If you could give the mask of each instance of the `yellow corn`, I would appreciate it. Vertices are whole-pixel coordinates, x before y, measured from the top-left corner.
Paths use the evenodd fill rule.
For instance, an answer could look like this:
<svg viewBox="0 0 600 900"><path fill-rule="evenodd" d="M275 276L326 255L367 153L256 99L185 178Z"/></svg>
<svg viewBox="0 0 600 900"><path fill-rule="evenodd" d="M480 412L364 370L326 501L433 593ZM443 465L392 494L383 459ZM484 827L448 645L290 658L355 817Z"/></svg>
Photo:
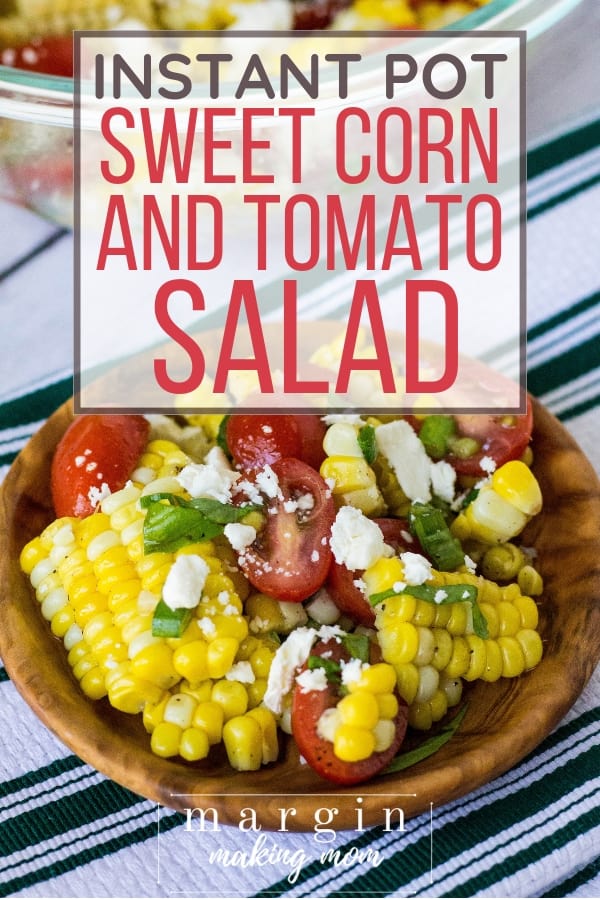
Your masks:
<svg viewBox="0 0 600 900"><path fill-rule="evenodd" d="M364 664L355 678L343 680L348 693L340 698L335 707L328 708L321 716L317 725L317 732L323 738L333 743L333 753L344 761L353 762L368 758L373 752L386 750L394 739L396 728L393 720L398 711L398 702L393 692L396 687L396 676L393 667L385 662L372 665Z"/></svg>
<svg viewBox="0 0 600 900"><path fill-rule="evenodd" d="M542 645L536 630L538 618L535 602L529 597L522 595L517 583L500 586L482 577L465 572L438 572L434 570L428 584L441 588L445 585L464 584L477 586L479 606L487 621L488 638L484 639L473 633L472 612L469 602L459 602L440 605L417 599L406 593L398 593L383 601L376 611L377 638L384 660L394 666L400 693L413 710L408 718L415 727L428 728L444 705L439 694L441 678L450 683L463 678L469 681L481 678L490 681L503 677L513 677L538 664L542 654ZM404 585L404 566L398 557L380 559L362 574L369 595ZM430 616L424 617L422 605L429 606Z"/></svg>
<svg viewBox="0 0 600 900"><path fill-rule="evenodd" d="M473 539L489 544L503 543L509 541L521 532L531 517L541 511L542 501L541 492L537 480L527 465L521 461L516 460L506 463L494 472L489 480L481 486L477 495L464 511L459 514L452 525L451 530L460 540Z"/></svg>

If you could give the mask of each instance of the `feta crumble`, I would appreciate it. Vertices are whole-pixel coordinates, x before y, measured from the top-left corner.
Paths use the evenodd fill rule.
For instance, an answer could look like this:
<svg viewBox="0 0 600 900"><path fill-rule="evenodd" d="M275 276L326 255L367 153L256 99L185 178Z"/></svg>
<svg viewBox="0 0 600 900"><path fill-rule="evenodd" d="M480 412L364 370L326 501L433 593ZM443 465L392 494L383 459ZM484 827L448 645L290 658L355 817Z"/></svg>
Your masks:
<svg viewBox="0 0 600 900"><path fill-rule="evenodd" d="M346 566L350 571L363 570L368 568L380 558L388 555L389 549L384 540L383 534L377 523L365 516L360 509L350 506L342 506L338 512L331 529L330 546L332 552L337 563Z"/></svg>
<svg viewBox="0 0 600 900"><path fill-rule="evenodd" d="M196 554L185 554L178 557L172 565L167 575L163 588L163 600L170 609L175 610L181 608L191 609L195 608L200 600L206 579L210 571L209 567L205 559Z"/></svg>
<svg viewBox="0 0 600 900"><path fill-rule="evenodd" d="M432 576L432 563L420 554L414 553L409 551L401 554L400 558L404 568L404 576L407 584L415 586L422 584L429 580Z"/></svg>
<svg viewBox="0 0 600 900"><path fill-rule="evenodd" d="M224 534L233 549L238 553L242 553L255 541L257 534L256 530L253 526L241 523L227 523L224 528Z"/></svg>

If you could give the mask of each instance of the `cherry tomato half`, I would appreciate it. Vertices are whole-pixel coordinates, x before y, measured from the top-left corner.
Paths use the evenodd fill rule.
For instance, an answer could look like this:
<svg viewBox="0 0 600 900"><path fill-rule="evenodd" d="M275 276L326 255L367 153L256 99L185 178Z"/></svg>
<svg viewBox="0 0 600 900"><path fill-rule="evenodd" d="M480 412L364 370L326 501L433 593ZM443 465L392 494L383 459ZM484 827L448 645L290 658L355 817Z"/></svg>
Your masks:
<svg viewBox="0 0 600 900"><path fill-rule="evenodd" d="M322 445L326 429L319 415L251 414L233 414L227 419L226 432L226 442L235 463L241 470L249 471L262 468L284 458L292 457L302 460L317 470L325 456Z"/></svg>
<svg viewBox="0 0 600 900"><path fill-rule="evenodd" d="M293 735L301 755L320 776L340 785L351 785L366 781L378 774L389 764L398 751L404 739L407 726L407 705L399 696L399 709L395 720L396 728L395 738L389 748L384 751L376 752L366 759L355 762L347 762L340 759L335 755L332 743L319 735L317 729L319 718L325 710L336 705L339 699L336 687L332 685L324 690L303 691L297 684L293 692L291 720ZM327 658L338 662L349 657L342 645L333 640L316 643L310 655L323 655L327 654Z"/></svg>
<svg viewBox="0 0 600 900"><path fill-rule="evenodd" d="M71 35L48 35L50 36L32 38L27 44L13 48L5 49L2 53L0 61L4 64L21 69L51 75L73 77L73 40Z"/></svg>
<svg viewBox="0 0 600 900"><path fill-rule="evenodd" d="M332 557L328 542L328 538L335 516L335 506L330 492L321 476L311 467L298 459L288 458L273 463L272 469L278 481L281 496L269 499L265 526L254 541L239 557L239 565L251 583L257 590L281 600L299 602L309 597L324 583ZM309 497L309 509L305 502L296 508L296 503Z"/></svg>
<svg viewBox="0 0 600 900"><path fill-rule="evenodd" d="M349 616L357 623L372 627L375 621L375 611L364 594L355 583L362 575L362 570L352 571L342 564L337 563L333 558L326 580L326 589L340 611ZM410 535L407 520L392 518L379 518L374 520L382 530L385 542L393 547L396 552L402 552L407 549L416 552L421 552L420 545L415 539L411 542L406 538Z"/></svg>
<svg viewBox="0 0 600 900"><path fill-rule="evenodd" d="M527 447L531 438L533 423L533 410L530 398L528 396L526 414L518 416L499 416L476 414L464 414L455 416L458 434L476 439L480 444L480 450L465 459L461 459L450 453L446 457L459 475L478 477L488 474L481 468L481 460L485 457L491 457L498 467L511 460L520 458Z"/></svg>
<svg viewBox="0 0 600 900"><path fill-rule="evenodd" d="M74 516L82 518L92 513L95 509L89 494L93 488L101 489L105 483L112 492L123 487L133 472L146 444L149 430L149 423L144 417L137 415L115 415L89 414L76 417L59 442L53 458L51 470L51 492L57 516Z"/></svg>

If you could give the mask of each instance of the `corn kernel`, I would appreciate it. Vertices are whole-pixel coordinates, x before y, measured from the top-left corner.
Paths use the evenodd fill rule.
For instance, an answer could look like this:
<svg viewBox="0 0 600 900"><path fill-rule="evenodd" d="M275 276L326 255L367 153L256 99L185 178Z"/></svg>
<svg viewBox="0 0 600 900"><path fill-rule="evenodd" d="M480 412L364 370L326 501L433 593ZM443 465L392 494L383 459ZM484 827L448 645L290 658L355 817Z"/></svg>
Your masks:
<svg viewBox="0 0 600 900"><path fill-rule="evenodd" d="M334 739L334 753L340 759L347 762L354 762L369 758L373 753L375 749L375 737L372 731L365 728L344 724L342 724L336 731Z"/></svg>
<svg viewBox="0 0 600 900"><path fill-rule="evenodd" d="M259 769L262 763L263 747L263 739L262 730L258 721L249 715L235 715L225 723L223 730L223 740L230 765L235 769L241 771L254 771Z"/></svg>
<svg viewBox="0 0 600 900"><path fill-rule="evenodd" d="M514 460L504 464L492 474L492 486L494 491L526 516L533 516L540 512L542 505L542 497L540 487L530 468L519 460Z"/></svg>
<svg viewBox="0 0 600 900"><path fill-rule="evenodd" d="M516 638L524 655L525 669L530 669L536 666L541 660L543 653L543 647L541 638L538 632L530 628L523 628L516 634Z"/></svg>
<svg viewBox="0 0 600 900"><path fill-rule="evenodd" d="M208 656L208 644L202 639L188 642L176 648L173 653L172 663L175 670L181 677L185 678L191 682L201 681L209 677Z"/></svg>
<svg viewBox="0 0 600 900"><path fill-rule="evenodd" d="M379 719L394 719L398 713L399 705L396 695L392 693L378 693L376 696L379 712Z"/></svg>
<svg viewBox="0 0 600 900"><path fill-rule="evenodd" d="M165 706L164 713L164 721L174 723L183 729L190 728L197 703L189 694L181 693L176 693L170 697Z"/></svg>
<svg viewBox="0 0 600 900"><path fill-rule="evenodd" d="M182 729L176 724L169 722L162 722L157 725L152 733L151 740L151 747L153 752L160 757L166 758L178 755L182 733Z"/></svg>
<svg viewBox="0 0 600 900"><path fill-rule="evenodd" d="M377 702L373 694L364 690L357 690L341 698L337 705L343 724L353 726L363 727L367 729L373 729L378 721L379 715L379 710Z"/></svg>
<svg viewBox="0 0 600 900"><path fill-rule="evenodd" d="M210 748L210 744L206 733L200 729L195 727L190 727L185 729L181 735L179 745L179 754L188 761L196 761L205 758L208 754Z"/></svg>
<svg viewBox="0 0 600 900"><path fill-rule="evenodd" d="M214 683L211 694L211 699L220 705L223 711L225 720L244 714L248 707L248 695L244 686L239 682L222 679Z"/></svg>
<svg viewBox="0 0 600 900"><path fill-rule="evenodd" d="M525 665L525 657L519 641L514 636L500 636L498 642L502 657L502 677L515 677L519 675L524 671Z"/></svg>
<svg viewBox="0 0 600 900"><path fill-rule="evenodd" d="M198 703L194 712L192 723L194 727L203 730L206 734L210 745L221 742L224 718L223 707L215 701L208 700Z"/></svg>

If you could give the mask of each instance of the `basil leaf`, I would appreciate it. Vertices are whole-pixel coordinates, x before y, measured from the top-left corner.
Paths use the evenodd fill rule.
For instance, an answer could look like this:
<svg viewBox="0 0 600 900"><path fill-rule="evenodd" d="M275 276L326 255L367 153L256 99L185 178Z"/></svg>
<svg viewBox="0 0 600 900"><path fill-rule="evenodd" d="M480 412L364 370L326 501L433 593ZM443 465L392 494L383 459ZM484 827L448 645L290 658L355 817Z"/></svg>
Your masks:
<svg viewBox="0 0 600 900"><path fill-rule="evenodd" d="M439 605L461 602L467 602L471 604L472 612L473 632L478 636L484 639L489 637L486 619L477 602L478 591L476 585L464 584L453 584L441 586L426 584L420 585L406 585L400 590L390 589L371 595L368 599L373 606L400 594L408 594L422 600Z"/></svg>
<svg viewBox="0 0 600 900"><path fill-rule="evenodd" d="M340 663L328 658L321 657L316 655L309 655L307 662L308 669L312 670L320 668L324 670L328 681L334 683L339 683L341 680L341 667Z"/></svg>
<svg viewBox="0 0 600 900"><path fill-rule="evenodd" d="M376 441L375 428L370 425L364 425L359 430L357 437L358 444L367 463L372 464L377 456L378 454L378 450Z"/></svg>
<svg viewBox="0 0 600 900"><path fill-rule="evenodd" d="M188 500L178 495L166 492L159 492L143 496L140 500L141 507L147 510L143 528L144 552L172 552L190 543L203 540L208 540L223 533L224 525L241 521L250 512L260 510L257 505L236 506L226 504L212 498L197 498Z"/></svg>
<svg viewBox="0 0 600 900"><path fill-rule="evenodd" d="M369 662L369 637L365 634L356 634L345 634L342 638L342 643L352 658L357 658L362 662Z"/></svg>
<svg viewBox="0 0 600 900"><path fill-rule="evenodd" d="M163 600L160 600L155 609L152 622L152 635L156 637L175 638L181 637L191 620L192 614L192 609L184 608L171 609Z"/></svg>
<svg viewBox="0 0 600 900"><path fill-rule="evenodd" d="M160 502L156 502L147 508L143 529L144 553L161 552L173 552L188 544L210 539L219 535L223 532L223 525L213 522L197 510L167 505Z"/></svg>
<svg viewBox="0 0 600 900"><path fill-rule="evenodd" d="M464 717L467 708L466 703L458 712L441 730L414 749L398 754L384 770L383 775L401 771L427 758L435 753L450 740L458 729Z"/></svg>

